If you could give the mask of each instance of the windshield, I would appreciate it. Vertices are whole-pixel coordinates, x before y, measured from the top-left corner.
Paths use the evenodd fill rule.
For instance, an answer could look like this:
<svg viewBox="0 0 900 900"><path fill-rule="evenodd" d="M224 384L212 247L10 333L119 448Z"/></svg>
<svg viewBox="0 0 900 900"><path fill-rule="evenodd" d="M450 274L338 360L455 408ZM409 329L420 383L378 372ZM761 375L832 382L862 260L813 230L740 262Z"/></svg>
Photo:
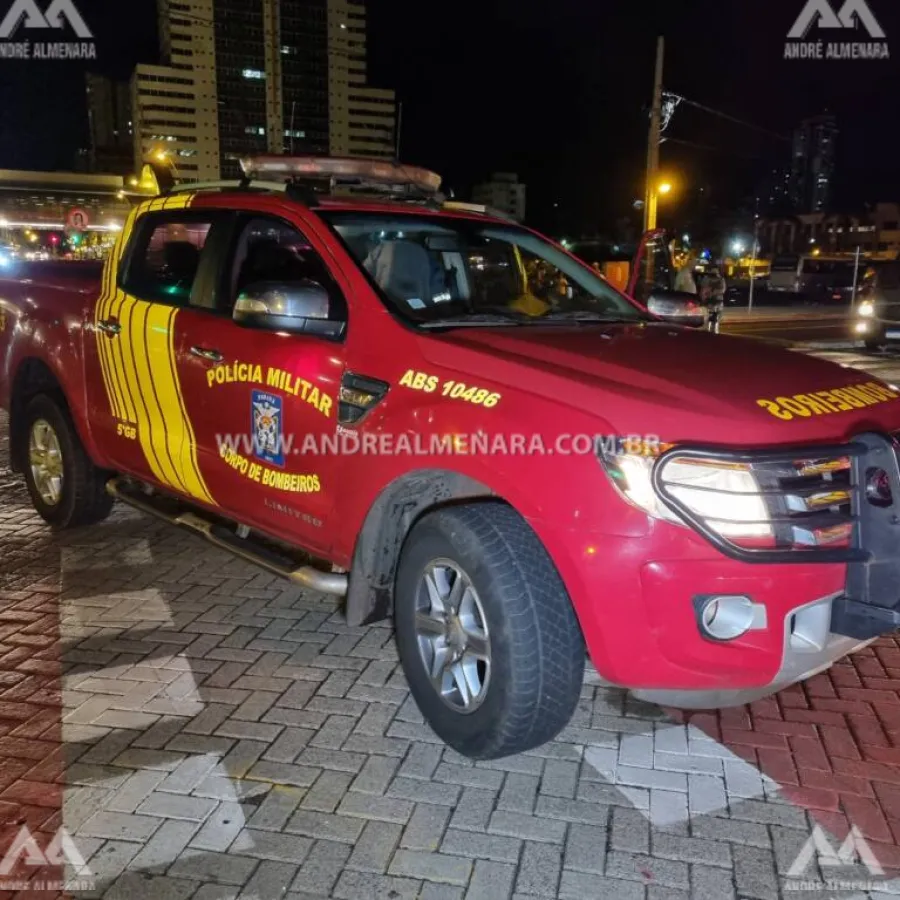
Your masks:
<svg viewBox="0 0 900 900"><path fill-rule="evenodd" d="M481 326L560 322L621 321L636 322L650 319L603 279L547 241L519 227L445 216L320 211L320 215L333 227L393 310L409 322L435 327L442 324Z"/></svg>

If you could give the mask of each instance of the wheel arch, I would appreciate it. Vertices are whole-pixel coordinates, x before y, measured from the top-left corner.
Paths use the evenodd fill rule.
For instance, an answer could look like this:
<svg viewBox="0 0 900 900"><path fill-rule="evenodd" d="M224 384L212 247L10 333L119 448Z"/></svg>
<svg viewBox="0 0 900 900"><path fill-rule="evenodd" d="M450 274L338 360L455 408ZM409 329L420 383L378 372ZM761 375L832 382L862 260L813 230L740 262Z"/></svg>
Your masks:
<svg viewBox="0 0 900 900"><path fill-rule="evenodd" d="M393 603L393 587L402 547L411 528L425 514L441 507L464 502L505 502L503 498L485 484L461 473L439 469L427 469L406 474L389 484L379 495L370 509L356 541L346 603L346 616L350 625L367 624L386 618L391 614Z"/></svg>
<svg viewBox="0 0 900 900"><path fill-rule="evenodd" d="M23 432L26 426L25 412L31 399L40 394L48 394L64 405L71 416L72 410L68 403L62 384L51 368L41 359L34 357L27 357L21 361L17 368L11 385L9 419L9 450L11 467L14 472L21 472L25 463L22 458Z"/></svg>

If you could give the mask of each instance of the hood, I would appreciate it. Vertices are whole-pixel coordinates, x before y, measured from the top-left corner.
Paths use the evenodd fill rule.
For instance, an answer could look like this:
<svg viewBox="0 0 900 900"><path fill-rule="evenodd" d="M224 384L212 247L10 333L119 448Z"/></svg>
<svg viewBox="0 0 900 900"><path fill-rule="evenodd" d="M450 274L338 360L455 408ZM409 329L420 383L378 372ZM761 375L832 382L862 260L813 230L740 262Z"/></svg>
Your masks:
<svg viewBox="0 0 900 900"><path fill-rule="evenodd" d="M867 373L751 338L720 335L662 324L638 324L603 327L539 327L458 329L423 339L423 353L430 363L528 394L534 394L596 414L621 434L657 435L668 441L705 441L745 446L843 440L865 430L900 431L900 393Z"/></svg>

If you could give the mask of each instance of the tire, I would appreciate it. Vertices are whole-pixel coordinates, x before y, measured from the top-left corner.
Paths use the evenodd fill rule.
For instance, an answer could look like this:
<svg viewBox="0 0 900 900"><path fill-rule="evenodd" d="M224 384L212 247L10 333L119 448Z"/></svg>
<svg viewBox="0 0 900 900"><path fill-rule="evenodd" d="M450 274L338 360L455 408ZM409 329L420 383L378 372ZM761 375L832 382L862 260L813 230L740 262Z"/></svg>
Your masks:
<svg viewBox="0 0 900 900"><path fill-rule="evenodd" d="M514 510L498 503L447 507L424 516L413 528L402 550L395 590L395 625L400 658L411 691L424 716L437 735L458 752L473 759L494 759L526 751L552 740L571 719L581 692L585 662L584 640L569 597L555 567L532 529ZM447 671L441 675L445 700L427 669L454 648L459 653L460 632L467 630L469 643L462 660L473 674L468 710L456 679ZM446 626L436 619L425 576L431 575L433 588L451 588L461 577L459 617ZM473 657L486 643L489 666ZM432 619L427 638L421 634L423 620Z"/></svg>
<svg viewBox="0 0 900 900"><path fill-rule="evenodd" d="M87 456L68 411L59 401L48 395L38 395L29 402L25 412L25 426L21 431L20 457L23 461L25 480L34 508L43 519L57 529L66 529L96 523L108 517L114 501L104 488L109 474L97 468ZM57 488L58 498L54 501L48 498L36 480L31 453L31 441L37 425L41 435L47 436L46 428L55 440L58 453L50 453L51 459L56 460L53 470L62 473Z"/></svg>
<svg viewBox="0 0 900 900"><path fill-rule="evenodd" d="M865 349L870 352L877 352L881 350L885 345L887 343L883 340L866 340L864 343Z"/></svg>

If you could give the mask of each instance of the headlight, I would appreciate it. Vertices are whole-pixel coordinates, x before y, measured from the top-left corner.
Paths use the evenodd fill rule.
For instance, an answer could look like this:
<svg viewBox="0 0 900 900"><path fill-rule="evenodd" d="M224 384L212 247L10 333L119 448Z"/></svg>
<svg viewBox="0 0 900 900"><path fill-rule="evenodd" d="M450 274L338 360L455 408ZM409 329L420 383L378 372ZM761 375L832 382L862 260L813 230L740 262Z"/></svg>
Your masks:
<svg viewBox="0 0 900 900"><path fill-rule="evenodd" d="M666 486L672 495L723 537L738 538L772 539L773 531L770 515L756 478L747 465L709 460L680 459L676 457L665 464L664 477ZM668 447L647 445L637 446L626 441L617 441L615 447L602 447L601 456L611 480L626 499L654 517L682 525L688 524L658 496L651 481L651 473L658 457Z"/></svg>
<svg viewBox="0 0 900 900"><path fill-rule="evenodd" d="M863 301L859 306L857 311L859 316L867 318L875 317L875 306L873 302L869 301Z"/></svg>

